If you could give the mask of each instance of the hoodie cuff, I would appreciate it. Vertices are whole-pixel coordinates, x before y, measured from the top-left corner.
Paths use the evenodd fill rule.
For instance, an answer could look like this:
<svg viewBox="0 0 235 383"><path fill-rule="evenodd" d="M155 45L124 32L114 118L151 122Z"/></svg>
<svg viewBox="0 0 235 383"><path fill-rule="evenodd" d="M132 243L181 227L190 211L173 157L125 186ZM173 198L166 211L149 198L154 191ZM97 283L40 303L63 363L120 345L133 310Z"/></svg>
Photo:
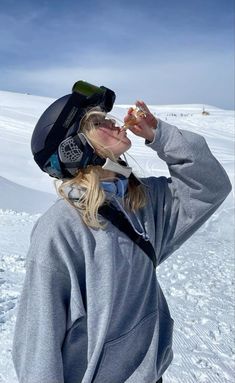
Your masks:
<svg viewBox="0 0 235 383"><path fill-rule="evenodd" d="M150 141L146 139L145 141L145 145L150 146L152 146L150 145L155 143L153 142L155 142L158 129L160 121L158 118L157 123L157 124L155 128L152 128L152 130L154 134L153 140L151 141Z"/></svg>
<svg viewBox="0 0 235 383"><path fill-rule="evenodd" d="M158 119L158 122L157 127L154 132L154 137L152 143L145 139L145 145L158 152L158 154L164 154L167 145L168 147L169 143L171 143L175 142L179 140L179 137L175 140L179 134L181 138L182 133L180 131L176 126L169 124L162 120Z"/></svg>
<svg viewBox="0 0 235 383"><path fill-rule="evenodd" d="M162 135L162 129L164 129L164 125L170 125L168 124L167 124L163 121L159 119L158 118L156 128L154 128L152 129L154 134L153 140L150 142L150 141L146 139L145 141L145 145L153 149L154 150L160 150L160 141L159 141Z"/></svg>

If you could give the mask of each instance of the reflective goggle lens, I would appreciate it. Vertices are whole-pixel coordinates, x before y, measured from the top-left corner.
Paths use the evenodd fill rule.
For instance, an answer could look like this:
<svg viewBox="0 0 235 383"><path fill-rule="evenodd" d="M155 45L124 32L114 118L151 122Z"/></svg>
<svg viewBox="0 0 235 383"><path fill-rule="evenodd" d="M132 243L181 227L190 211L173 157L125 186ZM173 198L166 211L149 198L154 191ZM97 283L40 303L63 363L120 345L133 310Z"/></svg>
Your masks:
<svg viewBox="0 0 235 383"><path fill-rule="evenodd" d="M91 96L95 94L103 94L105 93L105 89L103 89L87 82L80 80L81 81L77 81L73 86L72 91L75 92L79 93L85 96Z"/></svg>

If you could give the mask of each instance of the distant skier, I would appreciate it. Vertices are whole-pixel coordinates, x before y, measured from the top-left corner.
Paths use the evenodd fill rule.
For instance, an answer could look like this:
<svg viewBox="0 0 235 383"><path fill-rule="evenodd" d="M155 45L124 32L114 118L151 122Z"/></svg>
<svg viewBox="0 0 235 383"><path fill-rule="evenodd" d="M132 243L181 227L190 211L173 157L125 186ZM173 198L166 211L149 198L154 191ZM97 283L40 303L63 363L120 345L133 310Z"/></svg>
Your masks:
<svg viewBox="0 0 235 383"><path fill-rule="evenodd" d="M61 196L49 210L39 218L32 231L30 248L27 256L26 275L19 305L13 344L13 359L19 383L149 383L162 382L162 376L173 359L172 343L173 323L166 300L157 280L155 268L165 260L189 238L220 206L231 190L231 184L225 171L210 151L204 138L197 134L177 128L154 116L143 101L136 101L136 108L129 108L122 128L106 114L112 109L115 98L115 93L104 87L97 87L81 81L75 84L72 93L57 100L43 113L36 126L32 138L32 149L35 160L41 169L61 181L58 191ZM171 177L150 177L138 179L121 156L132 146L126 131L127 127L145 141L146 150L151 149L167 164Z"/></svg>

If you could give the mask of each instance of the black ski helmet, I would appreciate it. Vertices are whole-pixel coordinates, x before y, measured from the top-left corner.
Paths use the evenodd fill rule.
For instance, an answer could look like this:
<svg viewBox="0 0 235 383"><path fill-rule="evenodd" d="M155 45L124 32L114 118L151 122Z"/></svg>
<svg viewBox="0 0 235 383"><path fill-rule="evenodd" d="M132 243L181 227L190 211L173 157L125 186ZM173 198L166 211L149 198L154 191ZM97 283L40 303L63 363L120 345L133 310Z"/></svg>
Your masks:
<svg viewBox="0 0 235 383"><path fill-rule="evenodd" d="M73 92L58 99L49 106L40 117L34 129L31 141L31 148L35 161L41 169L52 177L61 178L70 178L74 176L78 169L83 168L90 164L99 165L103 165L105 160L97 155L83 134L79 132L79 124L88 107L96 106L100 106L103 111L108 112L112 109L115 98L115 93L106 87L98 87L82 81L79 81L73 85Z"/></svg>

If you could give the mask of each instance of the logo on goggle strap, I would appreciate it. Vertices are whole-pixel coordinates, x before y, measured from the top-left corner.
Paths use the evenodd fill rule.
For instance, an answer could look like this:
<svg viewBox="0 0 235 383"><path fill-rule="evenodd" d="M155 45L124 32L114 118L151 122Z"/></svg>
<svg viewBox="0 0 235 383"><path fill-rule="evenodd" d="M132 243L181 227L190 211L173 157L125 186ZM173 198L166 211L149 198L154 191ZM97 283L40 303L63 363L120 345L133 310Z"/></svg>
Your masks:
<svg viewBox="0 0 235 383"><path fill-rule="evenodd" d="M61 143L59 148L59 152L60 158L63 163L70 162L76 162L81 160L83 153L74 140L74 138L73 137L69 137Z"/></svg>

